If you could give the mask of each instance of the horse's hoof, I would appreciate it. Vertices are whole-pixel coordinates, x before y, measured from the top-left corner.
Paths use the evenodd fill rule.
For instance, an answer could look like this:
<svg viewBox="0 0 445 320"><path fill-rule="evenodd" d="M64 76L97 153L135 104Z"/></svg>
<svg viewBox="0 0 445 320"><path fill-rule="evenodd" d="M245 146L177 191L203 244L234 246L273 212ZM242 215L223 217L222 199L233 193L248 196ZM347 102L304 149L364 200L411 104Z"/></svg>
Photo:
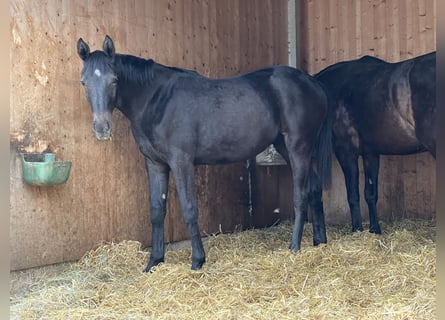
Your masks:
<svg viewBox="0 0 445 320"><path fill-rule="evenodd" d="M323 234L323 232L318 235L313 236L313 244L314 246L318 246L318 245L323 243L326 244L327 242L327 237L325 231Z"/></svg>
<svg viewBox="0 0 445 320"><path fill-rule="evenodd" d="M289 247L289 248L291 252L292 253L296 253L300 251L300 246L296 245L292 245L292 243Z"/></svg>
<svg viewBox="0 0 445 320"><path fill-rule="evenodd" d="M151 273L154 271L152 270L153 266L149 267L148 265L143 271L143 272L147 273Z"/></svg>
<svg viewBox="0 0 445 320"><path fill-rule="evenodd" d="M164 262L164 260L162 259L152 259L154 260L150 260L146 267L143 271L144 272L149 272L149 273L153 272L152 268Z"/></svg>
<svg viewBox="0 0 445 320"><path fill-rule="evenodd" d="M360 227L354 227L352 228L352 232L363 232L364 230L362 226L358 226Z"/></svg>
<svg viewBox="0 0 445 320"><path fill-rule="evenodd" d="M317 246L321 244L326 244L327 242L327 240L318 241L314 240L313 243L314 246Z"/></svg>
<svg viewBox="0 0 445 320"><path fill-rule="evenodd" d="M197 270L201 269L205 262L205 259L201 259L203 260L193 261L192 260L192 264L191 269L193 270Z"/></svg>
<svg viewBox="0 0 445 320"><path fill-rule="evenodd" d="M369 232L372 233L377 234L381 234L381 230L379 226L375 227L370 227Z"/></svg>

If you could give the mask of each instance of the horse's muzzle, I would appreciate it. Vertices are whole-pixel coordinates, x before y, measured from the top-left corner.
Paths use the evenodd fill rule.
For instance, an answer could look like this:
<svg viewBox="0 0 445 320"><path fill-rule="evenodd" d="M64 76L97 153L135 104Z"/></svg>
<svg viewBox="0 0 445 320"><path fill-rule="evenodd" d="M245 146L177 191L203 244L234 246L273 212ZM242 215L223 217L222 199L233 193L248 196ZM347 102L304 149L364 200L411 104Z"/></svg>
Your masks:
<svg viewBox="0 0 445 320"><path fill-rule="evenodd" d="M111 138L111 120L107 118L110 118L105 114L100 115L96 116L93 122L93 131L95 135L98 140L110 140Z"/></svg>
<svg viewBox="0 0 445 320"><path fill-rule="evenodd" d="M96 139L103 141L110 140L111 140L111 132L98 132L94 131L94 133L96 137Z"/></svg>

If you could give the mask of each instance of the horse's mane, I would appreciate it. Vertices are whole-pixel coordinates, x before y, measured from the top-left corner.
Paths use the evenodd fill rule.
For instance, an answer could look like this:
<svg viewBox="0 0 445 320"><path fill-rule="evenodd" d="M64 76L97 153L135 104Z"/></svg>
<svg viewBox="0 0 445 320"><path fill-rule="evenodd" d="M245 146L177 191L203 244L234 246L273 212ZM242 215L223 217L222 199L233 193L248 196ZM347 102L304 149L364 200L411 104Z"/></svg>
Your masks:
<svg viewBox="0 0 445 320"><path fill-rule="evenodd" d="M197 74L195 71L173 67L168 67L157 63L151 59L145 59L130 55L116 54L115 59L115 70L119 77L126 81L135 83L139 84L143 84L152 81L155 75L155 67L165 68L169 70L182 73L186 73Z"/></svg>
<svg viewBox="0 0 445 320"><path fill-rule="evenodd" d="M154 76L153 67L155 63L154 61L150 59L148 60L134 56L120 54L116 54L115 59L115 63L114 68L119 78L125 81L132 82L139 84L143 84L149 82L151 82Z"/></svg>

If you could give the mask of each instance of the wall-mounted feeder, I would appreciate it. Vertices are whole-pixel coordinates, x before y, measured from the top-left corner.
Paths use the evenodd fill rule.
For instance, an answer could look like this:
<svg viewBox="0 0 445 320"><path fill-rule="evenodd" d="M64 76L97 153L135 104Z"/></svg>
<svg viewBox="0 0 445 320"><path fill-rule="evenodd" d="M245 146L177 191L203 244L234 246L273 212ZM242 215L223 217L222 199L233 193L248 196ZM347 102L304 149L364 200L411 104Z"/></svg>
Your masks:
<svg viewBox="0 0 445 320"><path fill-rule="evenodd" d="M271 145L262 152L256 156L256 164L259 165L267 166L274 165L285 165L287 164L283 157L277 152L273 145Z"/></svg>
<svg viewBox="0 0 445 320"><path fill-rule="evenodd" d="M71 161L55 161L55 153L21 153L22 167L22 171L23 179L27 184L37 186L51 186L65 183L69 177L71 166Z"/></svg>

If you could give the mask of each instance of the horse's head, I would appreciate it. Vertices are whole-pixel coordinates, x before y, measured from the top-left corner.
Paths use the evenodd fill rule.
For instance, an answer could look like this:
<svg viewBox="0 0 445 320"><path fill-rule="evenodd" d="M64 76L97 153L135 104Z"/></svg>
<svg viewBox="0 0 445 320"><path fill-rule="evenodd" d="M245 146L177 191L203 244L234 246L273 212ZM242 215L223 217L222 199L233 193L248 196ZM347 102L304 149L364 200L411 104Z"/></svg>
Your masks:
<svg viewBox="0 0 445 320"><path fill-rule="evenodd" d="M115 52L115 48L112 39L108 36L106 36L103 43L103 51L95 51L91 53L88 45L81 37L77 43L77 51L84 64L81 76L81 82L85 89L87 99L92 109L93 117L93 130L97 139L102 140L108 140L111 136L111 117L113 109L116 107L117 95L117 83L118 79L114 70Z"/></svg>

